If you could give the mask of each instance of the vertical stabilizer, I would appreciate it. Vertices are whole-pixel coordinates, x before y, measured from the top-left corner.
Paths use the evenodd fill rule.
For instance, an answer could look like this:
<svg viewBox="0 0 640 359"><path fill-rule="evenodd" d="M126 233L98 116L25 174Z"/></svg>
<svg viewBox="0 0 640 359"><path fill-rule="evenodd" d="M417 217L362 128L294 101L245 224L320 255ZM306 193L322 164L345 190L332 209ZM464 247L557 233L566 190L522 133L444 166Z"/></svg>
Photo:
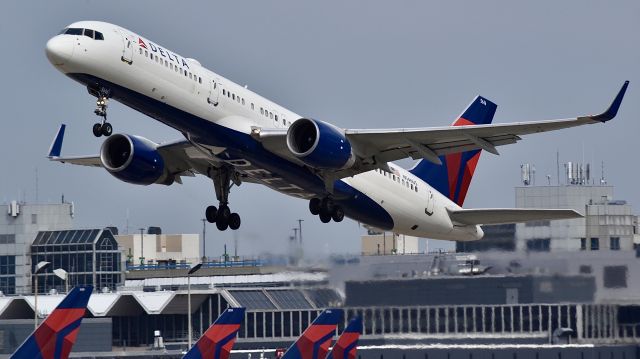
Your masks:
<svg viewBox="0 0 640 359"><path fill-rule="evenodd" d="M438 165L426 160L421 160L410 172L423 180L454 202L462 207L476 167L482 150L478 149L469 151L439 156L443 165ZM467 108L452 125L457 126L479 125L490 124L497 108L497 105L486 99L478 95Z"/></svg>
<svg viewBox="0 0 640 359"><path fill-rule="evenodd" d="M89 298L93 290L93 286L79 286L74 288L69 293L56 308L23 343L11 356L12 359L67 359L76 340L82 319L84 317Z"/></svg>
<svg viewBox="0 0 640 359"><path fill-rule="evenodd" d="M186 359L228 359L232 348L235 343L239 329L245 316L245 308L228 308L223 312L205 332L201 337L183 358Z"/></svg>
<svg viewBox="0 0 640 359"><path fill-rule="evenodd" d="M361 317L355 317L348 324L327 356L327 359L356 359L357 344L363 328Z"/></svg>
<svg viewBox="0 0 640 359"><path fill-rule="evenodd" d="M282 359L324 359L326 356L337 327L338 322L343 319L343 311L340 309L326 309L321 313L303 333L299 339L285 352Z"/></svg>

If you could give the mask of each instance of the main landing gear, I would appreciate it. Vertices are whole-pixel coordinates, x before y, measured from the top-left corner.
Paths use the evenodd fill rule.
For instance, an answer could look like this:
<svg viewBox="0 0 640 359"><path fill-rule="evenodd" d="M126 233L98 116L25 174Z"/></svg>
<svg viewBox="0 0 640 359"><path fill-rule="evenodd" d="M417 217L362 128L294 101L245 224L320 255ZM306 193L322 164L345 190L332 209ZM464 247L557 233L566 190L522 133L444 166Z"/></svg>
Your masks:
<svg viewBox="0 0 640 359"><path fill-rule="evenodd" d="M336 222L341 222L344 218L344 212L343 208L339 205L335 204L333 200L329 196L322 199L318 198L312 198L309 203L309 208L310 212L314 215L319 215L320 220L324 223L329 223L332 219Z"/></svg>
<svg viewBox="0 0 640 359"><path fill-rule="evenodd" d="M93 133L96 137L105 136L107 137L111 135L113 130L112 126L107 120L107 116L108 98L106 95L100 94L96 102L96 108L94 112L97 116L102 117L102 121L93 125Z"/></svg>
<svg viewBox="0 0 640 359"><path fill-rule="evenodd" d="M219 206L208 206L205 212L205 216L208 222L215 223L217 228L221 231L223 231L229 228L236 231L241 225L241 219L238 213L232 213L228 205L228 198L231 187L233 184L240 185L240 180L233 177L234 173L235 173L231 167L223 167L218 169L209 170L209 177L213 179L217 199L219 202Z"/></svg>

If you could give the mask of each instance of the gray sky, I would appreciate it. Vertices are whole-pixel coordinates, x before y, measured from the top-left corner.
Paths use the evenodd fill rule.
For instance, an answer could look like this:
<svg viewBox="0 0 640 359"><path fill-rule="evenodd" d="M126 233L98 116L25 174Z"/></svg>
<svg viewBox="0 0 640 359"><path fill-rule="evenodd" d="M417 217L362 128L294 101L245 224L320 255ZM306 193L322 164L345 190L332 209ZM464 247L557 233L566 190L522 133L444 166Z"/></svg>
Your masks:
<svg viewBox="0 0 640 359"><path fill-rule="evenodd" d="M63 154L96 154L102 141L91 134L95 101L86 90L54 69L44 55L44 43L66 25L77 20L103 20L128 28L184 56L198 59L204 66L290 109L343 127L356 128L441 126L450 124L477 93L499 104L494 123L549 119L601 112L610 102L624 80L632 81L618 116L612 123L525 137L520 143L500 148L501 156L483 154L464 206L469 207L512 207L521 163L533 163L537 169L537 183L546 183L546 173L556 182L556 150L560 151L560 163L583 160L594 163L597 178L604 160L607 180L616 187L615 196L640 207L636 176L640 176L636 159L640 108L636 87L640 86L639 65L640 2L546 1L517 2L499 1L253 1L108 1L3 1L0 13L1 70L0 195L3 202L15 199L35 200L35 169L39 174L39 201L58 202L62 193L76 204L77 227L116 225L124 230L128 210L130 229L155 225L170 233L201 233L204 207L216 201L212 184L205 178L186 179L184 185L139 187L120 182L103 170L50 163L44 157L59 123L68 124ZM208 255L220 255L224 242L231 244L235 234L239 240L241 255L266 249L284 249L298 218L302 218L306 253L359 252L361 228L352 220L325 225L308 213L306 201L293 199L256 185L245 184L231 193L231 207L242 215L242 229L221 233L208 225ZM116 131L141 135L157 142L181 137L178 133L122 105L111 102L109 117Z"/></svg>

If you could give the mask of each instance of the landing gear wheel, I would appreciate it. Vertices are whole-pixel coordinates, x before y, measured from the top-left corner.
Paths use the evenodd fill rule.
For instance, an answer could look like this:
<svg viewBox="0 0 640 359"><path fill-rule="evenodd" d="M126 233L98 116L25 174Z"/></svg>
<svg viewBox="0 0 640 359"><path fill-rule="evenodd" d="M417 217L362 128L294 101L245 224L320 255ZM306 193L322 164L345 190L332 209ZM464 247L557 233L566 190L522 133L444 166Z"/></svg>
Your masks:
<svg viewBox="0 0 640 359"><path fill-rule="evenodd" d="M112 133L113 129L111 124L107 122L105 122L101 127L101 133L106 137L110 136Z"/></svg>
<svg viewBox="0 0 640 359"><path fill-rule="evenodd" d="M328 197L324 197L326 198L322 199L320 209L320 213L325 212L330 214L332 212L334 205L334 203L332 199Z"/></svg>
<svg viewBox="0 0 640 359"><path fill-rule="evenodd" d="M231 214L231 212L228 206L222 205L221 205L217 212L216 221L220 221L221 220L225 222L227 222Z"/></svg>
<svg viewBox="0 0 640 359"><path fill-rule="evenodd" d="M344 218L344 211L341 206L335 206L331 214L331 218L336 222L341 222Z"/></svg>
<svg viewBox="0 0 640 359"><path fill-rule="evenodd" d="M233 230L238 230L241 224L241 220L240 216L236 213L231 213L231 214L228 219L229 228Z"/></svg>
<svg viewBox="0 0 640 359"><path fill-rule="evenodd" d="M95 123L92 129L94 136L99 137L101 137L103 133L102 132L102 125L99 123Z"/></svg>
<svg viewBox="0 0 640 359"><path fill-rule="evenodd" d="M217 207L213 206L209 206L206 208L205 215L205 216L208 222L211 223L215 223L216 221L217 214L218 212Z"/></svg>
<svg viewBox="0 0 640 359"><path fill-rule="evenodd" d="M216 222L216 226L220 231L224 231L228 228L229 224L227 220L228 219L222 219L218 218Z"/></svg>
<svg viewBox="0 0 640 359"><path fill-rule="evenodd" d="M309 202L309 209L312 215L318 215L320 212L321 204L321 200L318 198L312 198Z"/></svg>
<svg viewBox="0 0 640 359"><path fill-rule="evenodd" d="M331 216L329 213L321 211L319 215L319 217L322 223L328 223L330 222L332 217Z"/></svg>

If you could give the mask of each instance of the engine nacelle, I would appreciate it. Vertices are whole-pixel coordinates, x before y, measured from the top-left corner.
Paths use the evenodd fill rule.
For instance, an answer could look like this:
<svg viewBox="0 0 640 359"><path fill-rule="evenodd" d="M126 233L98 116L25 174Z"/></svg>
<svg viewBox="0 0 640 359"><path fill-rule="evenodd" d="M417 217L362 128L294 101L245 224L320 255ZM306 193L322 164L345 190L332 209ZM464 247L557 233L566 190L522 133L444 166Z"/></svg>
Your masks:
<svg viewBox="0 0 640 359"><path fill-rule="evenodd" d="M302 161L307 164L316 168L327 169L338 169L349 168L354 164L355 160L351 145L342 130L328 123L312 119L302 118L294 122L289 128L287 134L287 144L289 151Z"/></svg>
<svg viewBox="0 0 640 359"><path fill-rule="evenodd" d="M134 184L143 185L147 185L155 183L170 185L173 181L173 177L168 175L165 170L165 166L163 158L157 150L157 144L141 137L122 134L114 134L106 139L103 144L100 151L100 159L104 168L115 177L123 181Z"/></svg>

